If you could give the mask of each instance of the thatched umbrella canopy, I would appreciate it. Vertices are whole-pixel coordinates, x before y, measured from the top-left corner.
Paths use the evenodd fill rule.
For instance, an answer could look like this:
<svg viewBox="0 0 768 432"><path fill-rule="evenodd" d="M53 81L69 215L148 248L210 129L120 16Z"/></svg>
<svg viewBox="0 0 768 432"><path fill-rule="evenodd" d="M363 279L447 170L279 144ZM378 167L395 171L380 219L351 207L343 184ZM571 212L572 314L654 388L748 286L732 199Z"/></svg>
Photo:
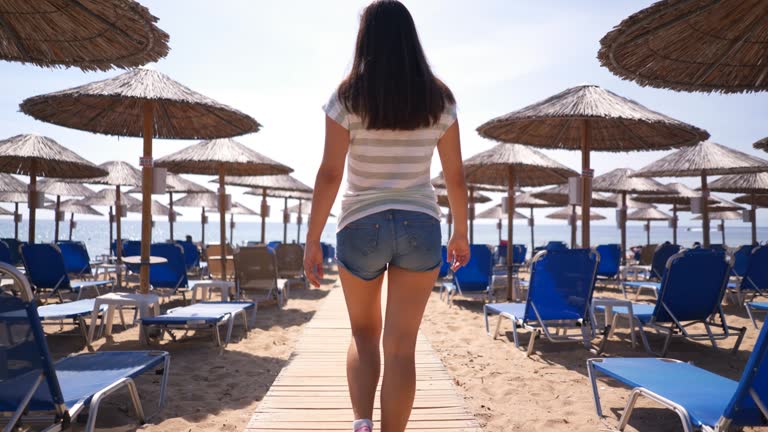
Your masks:
<svg viewBox="0 0 768 432"><path fill-rule="evenodd" d="M169 209L171 207L166 206L155 200L152 200L151 207L152 215L163 216L168 216L173 211L178 217L183 215L177 211ZM128 212L133 213L142 213L143 205L139 204L138 205L128 206Z"/></svg>
<svg viewBox="0 0 768 432"><path fill-rule="evenodd" d="M569 185L565 184L549 188L536 192L530 193L533 197L541 199L560 206L570 207L572 216L575 220L578 216L582 214L578 205L569 203ZM591 193L590 207L609 208L617 207L617 201L608 199L597 193ZM571 243L572 247L577 243L576 239L577 227L577 223L571 223Z"/></svg>
<svg viewBox="0 0 768 432"><path fill-rule="evenodd" d="M728 211L735 211L744 210L743 206L741 206L733 202L721 197L713 195L710 195L710 199L706 207L709 211L713 212ZM691 206L683 206L678 209L681 211L690 211L692 210Z"/></svg>
<svg viewBox="0 0 768 432"><path fill-rule="evenodd" d="M575 211L569 207L565 207L561 208L554 212L546 215L547 218L561 220L568 220L570 224L575 222L574 213L577 217L581 217L582 213L582 207L576 205ZM595 212L590 212L590 220L602 220L606 219L605 216Z"/></svg>
<svg viewBox="0 0 768 432"><path fill-rule="evenodd" d="M611 192L618 193L618 217L621 236L622 263L626 265L626 225L628 204L627 199L627 194L656 194L668 191L665 186L655 180L647 178L633 177L629 176L635 171L629 168L618 168L594 178L592 186L593 190L601 192Z"/></svg>
<svg viewBox="0 0 768 432"><path fill-rule="evenodd" d="M209 192L205 193L200 193L188 194L172 202L174 207L196 207L201 209L201 244L205 246L205 226L208 222L208 218L206 214L206 209L218 209L219 203L219 196L214 192Z"/></svg>
<svg viewBox="0 0 768 432"><path fill-rule="evenodd" d="M583 215L582 244L588 248L590 244L589 215L592 171L589 156L591 150L606 151L656 150L692 145L710 137L706 131L651 110L634 101L593 85L585 85L571 88L541 101L491 120L478 127L477 131L482 136L500 141L549 148L560 148L582 150L582 201L586 210Z"/></svg>
<svg viewBox="0 0 768 432"><path fill-rule="evenodd" d="M131 68L158 61L169 53L168 34L156 26L158 19L145 7L133 0L107 0L84 2L73 0L5 0L0 11L0 20L3 24L3 29L0 33L0 59L33 64L44 67L77 67L86 71L104 71L114 68Z"/></svg>
<svg viewBox="0 0 768 432"><path fill-rule="evenodd" d="M723 176L712 182L709 186L710 190L720 192L748 194L748 199L750 196L754 198L741 201L735 201L751 205L749 215L751 223L751 234L752 244L757 244L757 240L756 209L757 205L755 197L764 194L768 194L768 172Z"/></svg>
<svg viewBox="0 0 768 432"><path fill-rule="evenodd" d="M531 193L521 193L515 196L515 208L529 208L528 224L530 228L531 240L531 252L532 254L535 247L535 231L534 208L539 208L558 207L559 205L533 196Z"/></svg>
<svg viewBox="0 0 768 432"><path fill-rule="evenodd" d="M507 187L489 184L475 183L467 181L469 214L470 243L473 239L473 231L474 211L475 205L478 201L473 198L475 194L482 191L489 192L506 192ZM434 187L448 191L443 174L441 173L430 180L433 186ZM448 212L446 217L448 225L448 235L451 236L452 218L452 214L450 205L447 205Z"/></svg>
<svg viewBox="0 0 768 432"><path fill-rule="evenodd" d="M677 237L678 219L677 212L682 208L678 206L689 206L692 198L697 198L701 195L687 186L680 183L669 183L664 186L668 189L667 193L656 195L640 195L633 197L634 201L657 204L667 204L672 205L672 218L670 223L673 230L673 244L677 244ZM716 201L710 197L709 202L714 203Z"/></svg>
<svg viewBox="0 0 768 432"><path fill-rule="evenodd" d="M60 202L58 202L54 205L46 206L46 208L55 210L57 212L70 213L69 230L68 240L72 240L73 231L76 227L76 223L74 219L74 214L101 215L103 214L87 205L83 205L79 203L79 200L75 199L71 199ZM57 218L56 226L58 224L58 216ZM58 237L57 235L56 241L58 241ZM58 232L58 226L57 227Z"/></svg>
<svg viewBox="0 0 768 432"><path fill-rule="evenodd" d="M159 72L147 69L135 69L112 78L57 92L25 99L20 106L22 111L38 119L70 128L111 135L143 137L142 180L144 209L142 215L141 269L141 291L146 294L149 289L149 257L151 230L151 213L150 209L152 185L152 138L185 139L210 139L236 136L259 131L260 125L256 120L241 112L196 92Z"/></svg>
<svg viewBox="0 0 768 432"><path fill-rule="evenodd" d="M9 210L8 210L4 208L0 207L0 215L13 215L14 213Z"/></svg>
<svg viewBox="0 0 768 432"><path fill-rule="evenodd" d="M272 175L287 174L294 170L261 154L230 138L220 139L206 140L161 158L157 160L157 166L167 168L170 172L209 175L218 175L219 183L220 236L222 246L226 244L226 226L225 219L226 205L225 178L226 174L244 176ZM226 274L226 258L222 258L222 274ZM265 228L262 224L262 242L264 242Z"/></svg>
<svg viewBox="0 0 768 432"><path fill-rule="evenodd" d="M719 225L717 230L721 232L721 240L723 245L727 244L726 243L725 226L725 220L741 220L742 216L739 212L731 210L726 210L722 211L715 211L710 214L710 218L721 221ZM703 218L700 214L692 219L697 220Z"/></svg>
<svg viewBox="0 0 768 432"><path fill-rule="evenodd" d="M278 191L310 194L314 191L312 188L295 178L287 174L282 175L243 176L229 176L225 177L225 183L231 185L253 188L247 193L262 196L261 206L262 242L264 242L264 238L266 218L269 214L269 207L267 203L267 198L272 191ZM290 220L290 214L287 212L289 195L284 196L283 223L283 242L287 244L287 227Z"/></svg>
<svg viewBox="0 0 768 432"><path fill-rule="evenodd" d="M502 238L502 221L506 213L503 211L502 204L498 204L477 214L476 217L478 219L497 219L497 224L499 244L501 244ZM527 219L527 217L519 212L515 211L513 217L515 219Z"/></svg>
<svg viewBox="0 0 768 432"><path fill-rule="evenodd" d="M54 226L54 242L58 242L59 238L59 223L64 220L64 211L60 208L61 196L73 198L83 198L93 195L94 191L81 184L72 182L58 181L52 180L41 181L37 188L39 192L56 196L55 203L53 207L55 219Z"/></svg>
<svg viewBox="0 0 768 432"><path fill-rule="evenodd" d="M758 0L687 1L665 0L657 2L625 19L601 39L601 48L598 55L601 64L620 77L636 82L640 85L686 91L734 93L768 90L768 80L765 71L765 60L768 53L768 22L764 19L768 12L768 3Z"/></svg>
<svg viewBox="0 0 768 432"><path fill-rule="evenodd" d="M750 205L754 203L756 207L768 208L768 195L751 195L741 195L736 197L733 201L737 203ZM0 202L3 202L1 197L5 194L0 194Z"/></svg>
<svg viewBox="0 0 768 432"><path fill-rule="evenodd" d="M0 202L10 202L14 203L14 238L18 240L18 225L21 220L21 215L18 210L18 206L19 202L27 202L26 189L27 191L27 185L10 174L4 173L0 173L0 195L6 198L11 198L6 201L0 200ZM13 199L13 195L18 198Z"/></svg>
<svg viewBox="0 0 768 432"><path fill-rule="evenodd" d="M117 197L116 189L106 188L96 192L90 196L78 201L78 204L82 205L97 206L105 206L110 207L114 205ZM141 200L125 194L121 194L122 206L132 206L141 204Z"/></svg>
<svg viewBox="0 0 768 432"><path fill-rule="evenodd" d="M768 137L761 139L752 144L755 149L757 149L762 150L768 152Z"/></svg>
<svg viewBox="0 0 768 432"><path fill-rule="evenodd" d="M30 179L29 188L29 243L35 243L35 223L36 209L39 205L37 187L37 177L80 178L104 175L106 172L50 138L34 134L24 134L11 137L0 142L0 172L29 175Z"/></svg>
<svg viewBox="0 0 768 432"><path fill-rule="evenodd" d="M642 177L684 177L701 176L701 191L702 199L709 199L709 188L707 184L707 176L712 175L744 174L768 171L768 161L747 154L709 141L704 141L693 147L681 149L660 159L637 171L632 175ZM703 242L704 247L709 247L710 241L708 206L702 206L702 220Z"/></svg>
<svg viewBox="0 0 768 432"><path fill-rule="evenodd" d="M644 208L635 210L627 215L627 220L646 221L645 228L647 239L647 245L650 245L650 233L651 221L660 221L669 220L673 217L659 210L654 207Z"/></svg>
<svg viewBox="0 0 768 432"><path fill-rule="evenodd" d="M26 192L27 189L27 185L17 178L10 174L4 173L0 173L0 193L13 192Z"/></svg>

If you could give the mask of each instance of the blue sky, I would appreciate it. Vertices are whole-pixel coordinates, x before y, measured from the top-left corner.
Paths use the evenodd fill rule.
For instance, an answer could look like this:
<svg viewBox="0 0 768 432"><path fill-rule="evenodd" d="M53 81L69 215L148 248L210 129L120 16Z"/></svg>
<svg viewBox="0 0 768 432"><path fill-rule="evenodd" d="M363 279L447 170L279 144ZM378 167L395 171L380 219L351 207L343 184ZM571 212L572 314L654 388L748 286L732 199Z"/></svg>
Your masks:
<svg viewBox="0 0 768 432"><path fill-rule="evenodd" d="M767 135L768 99L765 94L739 95L707 95L643 88L614 76L596 60L600 38L623 18L651 2L517 1L410 0L404 2L412 12L433 70L453 89L458 101L464 157L492 147L494 143L479 137L474 128L490 118L512 111L578 84L594 83L673 117L708 130L714 141L762 157L767 155L752 149L751 143ZM142 0L171 36L169 57L151 66L195 90L248 113L264 125L263 131L237 139L258 151L294 168L296 177L311 185L322 153L324 118L320 108L347 71L351 62L359 15L367 1L250 0L218 2L201 0ZM0 77L6 86L0 96L0 127L5 137L34 131L51 137L95 163L119 159L138 165L141 139L111 137L76 131L39 122L17 111L23 98L114 76L120 72L84 73L78 70L50 70L6 62L0 65ZM632 153L592 153L592 165L598 175L617 167L640 168L668 152L636 152ZM195 143L180 140L156 140L156 158ZM549 155L578 171L580 154L572 151L544 151ZM258 198L241 195L238 187L234 199L258 209ZM696 186L697 179L662 179ZM602 223L613 224L611 212L603 211L609 218ZM433 172L441 171L436 157ZM196 220L195 211L183 219ZM272 212L274 221L280 220L279 212ZM41 212L41 218L51 217L50 212ZM204 183L211 178L194 177ZM766 212L757 216L765 221Z"/></svg>

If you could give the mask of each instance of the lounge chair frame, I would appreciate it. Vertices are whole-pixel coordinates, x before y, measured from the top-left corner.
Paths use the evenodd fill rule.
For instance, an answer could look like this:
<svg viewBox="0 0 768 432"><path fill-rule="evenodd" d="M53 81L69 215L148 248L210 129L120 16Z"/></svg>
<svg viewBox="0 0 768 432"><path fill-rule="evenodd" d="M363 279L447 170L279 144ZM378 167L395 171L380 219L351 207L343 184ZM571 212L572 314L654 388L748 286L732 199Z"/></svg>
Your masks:
<svg viewBox="0 0 768 432"><path fill-rule="evenodd" d="M176 341L177 339L172 330L193 330L208 329L212 330L214 345L224 350L230 341L235 322L240 315L242 321L244 338L248 338L249 324L252 320L248 318L248 312L244 309L233 313L226 313L222 319L214 323L205 322L205 319L198 322L189 321L184 323L151 324L147 325L142 323L144 327L155 327L161 330L160 338L162 338L162 333L168 333L172 340ZM227 330L224 338L221 337L220 327L226 325ZM168 310L167 313L172 315L173 311L184 308L184 306ZM254 317L256 312L257 304L254 302ZM143 341L149 345L149 337ZM147 335L148 331L145 330L142 334Z"/></svg>

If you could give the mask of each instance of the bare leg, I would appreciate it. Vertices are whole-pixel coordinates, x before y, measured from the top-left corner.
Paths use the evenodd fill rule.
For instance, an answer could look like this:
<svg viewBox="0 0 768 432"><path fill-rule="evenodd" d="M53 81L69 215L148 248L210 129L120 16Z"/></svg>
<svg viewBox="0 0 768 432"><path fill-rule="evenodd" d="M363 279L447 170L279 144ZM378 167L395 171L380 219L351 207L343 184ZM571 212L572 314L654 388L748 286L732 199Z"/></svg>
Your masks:
<svg viewBox="0 0 768 432"><path fill-rule="evenodd" d="M352 331L352 337L347 356L347 380L355 419L372 419L375 394L380 374L380 343L382 326L381 303L381 288L384 275L370 281L366 281L353 275L340 266L339 273L344 293Z"/></svg>
<svg viewBox="0 0 768 432"><path fill-rule="evenodd" d="M418 331L427 302L438 273L439 269L427 272L414 272L391 266L388 273L388 289L386 317L383 342L384 350L384 372L381 395L382 418L381 423L381 432L404 432L412 409L415 393L415 347Z"/></svg>

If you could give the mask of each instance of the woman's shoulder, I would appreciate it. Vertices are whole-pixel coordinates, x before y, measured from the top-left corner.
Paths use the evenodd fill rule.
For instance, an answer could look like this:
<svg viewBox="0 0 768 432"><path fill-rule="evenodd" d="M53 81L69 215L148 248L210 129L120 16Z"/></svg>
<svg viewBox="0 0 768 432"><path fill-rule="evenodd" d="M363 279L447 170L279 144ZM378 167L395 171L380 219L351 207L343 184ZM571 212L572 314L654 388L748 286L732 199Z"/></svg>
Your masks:
<svg viewBox="0 0 768 432"><path fill-rule="evenodd" d="M327 101L322 107L324 112L332 119L346 129L349 129L350 125L350 114L338 96L338 90L335 89L331 94Z"/></svg>

